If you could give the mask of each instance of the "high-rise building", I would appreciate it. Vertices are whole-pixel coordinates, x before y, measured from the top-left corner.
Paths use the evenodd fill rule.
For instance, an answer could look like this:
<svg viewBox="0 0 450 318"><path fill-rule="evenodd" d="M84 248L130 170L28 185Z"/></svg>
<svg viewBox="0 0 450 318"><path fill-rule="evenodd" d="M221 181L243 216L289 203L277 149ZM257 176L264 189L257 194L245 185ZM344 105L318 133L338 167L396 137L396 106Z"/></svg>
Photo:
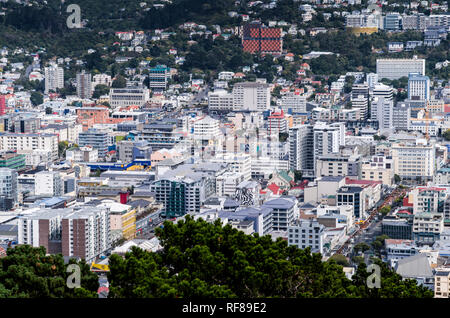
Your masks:
<svg viewBox="0 0 450 318"><path fill-rule="evenodd" d="M283 42L281 32L282 34L282 28L271 28L263 26L261 23L255 22L257 23L250 23L244 26L243 29L242 41L243 49L246 52L252 53L281 54L282 50Z"/></svg>
<svg viewBox="0 0 450 318"><path fill-rule="evenodd" d="M379 123L379 128L381 131L388 130L393 128L393 100L387 100L383 98L376 98L372 104L371 111L371 119L377 120Z"/></svg>
<svg viewBox="0 0 450 318"><path fill-rule="evenodd" d="M372 96L374 101L377 98L382 98L386 100L393 100L393 88L389 86L382 84L376 84L374 87Z"/></svg>
<svg viewBox="0 0 450 318"><path fill-rule="evenodd" d="M51 91L55 91L58 89L64 88L64 72L63 68L59 67L56 65L50 65L49 67L45 67L44 71L45 75L45 94L47 94Z"/></svg>
<svg viewBox="0 0 450 318"><path fill-rule="evenodd" d="M296 94L293 92L289 92L289 93L281 97L282 101L281 105L282 109L286 112L299 113L305 113L306 111L306 96L298 94Z"/></svg>
<svg viewBox="0 0 450 318"><path fill-rule="evenodd" d="M393 125L396 130L403 130L407 131L408 129L408 124L411 118L411 109L407 103L401 102L403 103L397 103L393 109Z"/></svg>
<svg viewBox="0 0 450 318"><path fill-rule="evenodd" d="M60 173L56 171L41 171L35 174L35 195L43 195L55 197L63 195L63 182Z"/></svg>
<svg viewBox="0 0 450 318"><path fill-rule="evenodd" d="M84 69L81 73L77 73L76 77L77 85L77 96L80 98L84 99L88 99L92 97L92 91L91 74L89 73L85 73Z"/></svg>
<svg viewBox="0 0 450 318"><path fill-rule="evenodd" d="M408 83L408 99L415 100L428 100L430 97L430 80L428 76L421 75L418 73L411 73L409 74Z"/></svg>
<svg viewBox="0 0 450 318"><path fill-rule="evenodd" d="M432 180L435 169L435 150L434 146L421 144L417 140L415 144L398 143L392 145L392 157L394 161L394 173L403 178L412 179L420 178L424 180Z"/></svg>
<svg viewBox="0 0 450 318"><path fill-rule="evenodd" d="M343 123L336 123L328 124L321 122L315 124L313 129L314 151L314 172L316 169L316 160L321 156L333 153L339 153L339 149L341 145L345 145L345 127Z"/></svg>
<svg viewBox="0 0 450 318"><path fill-rule="evenodd" d="M104 158L108 151L108 133L91 128L86 131L79 134L78 140L79 140L78 144L80 147L91 146L93 148L98 150L98 154L99 158Z"/></svg>
<svg viewBox="0 0 450 318"><path fill-rule="evenodd" d="M149 87L153 90L166 90L168 81L171 77L170 68L169 68L165 65L157 65L156 67L152 68L150 68L149 73Z"/></svg>
<svg viewBox="0 0 450 318"><path fill-rule="evenodd" d="M267 83L249 82L241 82L234 85L232 93L233 97L234 110L264 111L270 108L270 87Z"/></svg>
<svg viewBox="0 0 450 318"><path fill-rule="evenodd" d="M307 175L314 176L314 142L313 125L307 124L295 126L289 129L289 168L292 170L301 170L303 173L303 175Z"/></svg>
<svg viewBox="0 0 450 318"><path fill-rule="evenodd" d="M12 209L17 202L18 198L17 184L17 180L18 174L14 169L4 168L0 168L0 211L6 211Z"/></svg>
<svg viewBox="0 0 450 318"><path fill-rule="evenodd" d="M81 206L77 208L51 209L44 208L22 216L18 220L18 240L19 244L27 244L36 247L44 246L48 254L61 254L67 257L78 257L84 259L88 262L94 261L96 257L105 252L111 247L110 230L110 212L107 208Z"/></svg>
<svg viewBox="0 0 450 318"><path fill-rule="evenodd" d="M380 80L384 78L392 80L396 79L400 79L402 77L408 77L410 73L418 73L421 75L425 75L425 59L418 59L416 56L412 59L377 59L377 64L376 66L378 77Z"/></svg>

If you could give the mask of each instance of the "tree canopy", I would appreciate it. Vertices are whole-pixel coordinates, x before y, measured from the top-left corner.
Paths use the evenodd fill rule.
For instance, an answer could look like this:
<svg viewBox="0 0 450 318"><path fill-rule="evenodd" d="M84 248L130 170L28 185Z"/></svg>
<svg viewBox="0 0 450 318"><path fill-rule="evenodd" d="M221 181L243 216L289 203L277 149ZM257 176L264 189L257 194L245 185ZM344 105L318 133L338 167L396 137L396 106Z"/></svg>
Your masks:
<svg viewBox="0 0 450 318"><path fill-rule="evenodd" d="M81 273L81 287L72 289L68 288L66 282L68 277L71 273L66 272L67 267L64 263L64 258L60 255L47 255L44 247L36 248L26 245L21 245L7 250L7 256L0 259L0 298L10 297L29 298L96 298L99 285L97 275L91 272L88 264L84 261L77 262L73 259L68 263L80 265Z"/></svg>
<svg viewBox="0 0 450 318"><path fill-rule="evenodd" d="M161 252L153 253L134 248L123 257L116 255L110 256L108 279L110 283L110 297L117 298L140 297L238 297L242 298L269 297L432 297L432 292L418 286L415 281L402 282L401 277L384 267L381 290L374 292L367 289L365 277L371 274L365 272L365 264L361 264L353 281L347 279L341 267L333 260L324 263L320 254L311 252L309 248L303 250L293 246L288 246L286 241L279 239L274 242L270 236L247 235L229 225L224 226L218 221L212 224L200 219L196 221L188 216L176 224L166 221L162 229L157 229L156 233L163 248Z"/></svg>

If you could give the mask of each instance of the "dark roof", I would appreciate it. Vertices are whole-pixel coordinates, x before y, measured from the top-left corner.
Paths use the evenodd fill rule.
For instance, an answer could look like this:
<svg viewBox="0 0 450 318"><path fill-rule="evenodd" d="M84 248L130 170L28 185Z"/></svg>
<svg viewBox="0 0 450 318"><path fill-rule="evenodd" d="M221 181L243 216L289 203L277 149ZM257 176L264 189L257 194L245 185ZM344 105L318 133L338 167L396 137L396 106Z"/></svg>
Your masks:
<svg viewBox="0 0 450 318"><path fill-rule="evenodd" d="M132 206L134 208L139 206L140 207L145 207L150 205L151 203L151 202L146 200L140 199L136 200L135 200L127 202L126 204Z"/></svg>

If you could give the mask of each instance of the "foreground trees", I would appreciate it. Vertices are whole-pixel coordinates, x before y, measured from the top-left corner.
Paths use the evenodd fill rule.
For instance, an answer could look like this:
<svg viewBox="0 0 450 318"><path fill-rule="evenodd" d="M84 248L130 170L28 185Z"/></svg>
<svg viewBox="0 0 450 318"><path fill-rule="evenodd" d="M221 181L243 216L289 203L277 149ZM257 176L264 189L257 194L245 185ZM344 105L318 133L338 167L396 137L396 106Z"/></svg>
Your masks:
<svg viewBox="0 0 450 318"><path fill-rule="evenodd" d="M309 249L302 250L292 246L287 246L287 242L280 239L275 242L269 236L247 235L229 226L222 227L218 220L213 225L203 220L194 221L190 216L176 224L165 222L164 228L156 230L164 250L160 253L151 253L135 248L123 258L117 255L110 256L110 271L108 278L110 285L110 297L240 297L244 298L263 297L433 297L432 292L423 287L418 287L415 281L402 281L400 277L382 264L381 288L374 291L367 287L366 281L371 273L366 271L365 263L361 264L352 281L346 278L341 266L334 261L322 262L320 254L311 254Z"/></svg>
<svg viewBox="0 0 450 318"><path fill-rule="evenodd" d="M99 287L97 275L91 272L88 264L83 261L77 263L74 259L69 262L72 264L79 264L81 271L81 287L72 289L67 287L67 279L71 272L67 273L62 255L52 255L46 256L46 252L44 247L36 248L26 245L22 245L7 250L7 256L0 259L0 298L10 297L31 298L76 298L80 297L85 298L97 297L97 291Z"/></svg>

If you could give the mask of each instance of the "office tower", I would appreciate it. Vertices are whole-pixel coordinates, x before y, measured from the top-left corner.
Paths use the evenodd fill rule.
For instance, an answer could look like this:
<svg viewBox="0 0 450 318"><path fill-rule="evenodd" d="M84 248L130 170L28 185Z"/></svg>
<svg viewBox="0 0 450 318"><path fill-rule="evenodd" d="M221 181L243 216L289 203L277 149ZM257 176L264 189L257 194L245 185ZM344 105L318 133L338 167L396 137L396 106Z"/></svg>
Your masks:
<svg viewBox="0 0 450 318"><path fill-rule="evenodd" d="M157 65L156 67L150 68L149 73L149 88L156 91L160 90L165 90L167 87L168 82L171 77L170 68L165 65Z"/></svg>
<svg viewBox="0 0 450 318"><path fill-rule="evenodd" d="M108 151L108 133L97 130L91 128L84 132L80 133L78 138L79 140L78 144L80 147L91 146L93 148L98 150L98 154L99 158L104 158Z"/></svg>
<svg viewBox="0 0 450 318"><path fill-rule="evenodd" d="M208 92L208 109L211 111L232 111L233 109L233 95L224 89L217 89L212 92Z"/></svg>
<svg viewBox="0 0 450 318"><path fill-rule="evenodd" d="M415 100L428 100L430 97L430 80L428 76L424 76L419 74L420 73L411 73L409 74L408 83L408 99Z"/></svg>
<svg viewBox="0 0 450 318"><path fill-rule="evenodd" d="M53 64L48 67L45 67L44 71L45 81L45 94L47 94L51 91L56 91L58 89L64 88L64 72L63 68L59 67L58 66Z"/></svg>
<svg viewBox="0 0 450 318"><path fill-rule="evenodd" d="M412 143L408 144L404 143L392 144L392 157L394 161L394 173L403 178L414 179L418 177L427 180L432 180L434 174L435 164L435 146L419 144L416 140L416 144Z"/></svg>
<svg viewBox="0 0 450 318"><path fill-rule="evenodd" d="M392 13L390 14L386 14L385 18L384 16L383 26L384 30L391 31L398 31L402 29L402 17L397 13Z"/></svg>
<svg viewBox="0 0 450 318"><path fill-rule="evenodd" d="M374 86L373 92L372 96L374 101L377 98L382 98L386 100L393 100L393 88L391 87L380 83Z"/></svg>
<svg viewBox="0 0 450 318"><path fill-rule="evenodd" d="M400 79L402 77L408 77L410 73L418 73L421 75L425 75L425 59L419 59L415 55L413 59L377 59L377 64L376 66L378 77L380 80L384 78L392 80L396 79Z"/></svg>
<svg viewBox="0 0 450 318"><path fill-rule="evenodd" d="M242 39L243 51L251 53L281 54L283 49L282 48L283 41L281 36L282 30L281 28L271 28L263 26L261 23L255 22L257 23L249 23L243 27L243 34Z"/></svg>
<svg viewBox="0 0 450 318"><path fill-rule="evenodd" d="M81 73L77 73L76 77L77 87L77 96L80 98L84 99L88 99L92 97L92 93L91 74L89 73L85 73L84 69Z"/></svg>
<svg viewBox="0 0 450 318"><path fill-rule="evenodd" d="M369 85L363 84L354 84L352 87L351 98L352 108L356 108L360 110L360 117L362 120L367 119L368 115L368 111L369 91Z"/></svg>
<svg viewBox="0 0 450 318"><path fill-rule="evenodd" d="M409 104L403 102L401 103L397 103L393 109L393 125L396 130L403 130L407 131L408 130L408 126L411 116L411 109L409 105Z"/></svg>
<svg viewBox="0 0 450 318"><path fill-rule="evenodd" d="M18 198L17 185L17 180L18 174L14 169L4 168L0 168L0 211L7 211L12 209L17 202Z"/></svg>
<svg viewBox="0 0 450 318"><path fill-rule="evenodd" d="M363 120L367 119L368 117L368 98L364 97L364 95L360 95L356 97L356 98L352 96L351 99L352 108L355 109L359 109L360 115L360 119Z"/></svg>
<svg viewBox="0 0 450 318"><path fill-rule="evenodd" d="M393 100L387 100L383 98L376 98L372 104L371 113L371 119L377 120L379 123L379 128L381 131L388 130L393 128Z"/></svg>
<svg viewBox="0 0 450 318"><path fill-rule="evenodd" d="M289 92L289 93L281 97L282 101L281 105L282 109L286 112L295 113L305 113L306 111L306 97L303 95L296 94L293 92Z"/></svg>
<svg viewBox="0 0 450 318"><path fill-rule="evenodd" d="M232 93L233 97L234 110L237 111L241 110L256 111L264 111L270 108L270 85L265 83L251 82L241 82L234 85Z"/></svg>
<svg viewBox="0 0 450 318"><path fill-rule="evenodd" d="M303 172L303 175L307 175L314 176L314 141L313 126L309 124L301 125L295 126L289 129L289 170L299 170Z"/></svg>

